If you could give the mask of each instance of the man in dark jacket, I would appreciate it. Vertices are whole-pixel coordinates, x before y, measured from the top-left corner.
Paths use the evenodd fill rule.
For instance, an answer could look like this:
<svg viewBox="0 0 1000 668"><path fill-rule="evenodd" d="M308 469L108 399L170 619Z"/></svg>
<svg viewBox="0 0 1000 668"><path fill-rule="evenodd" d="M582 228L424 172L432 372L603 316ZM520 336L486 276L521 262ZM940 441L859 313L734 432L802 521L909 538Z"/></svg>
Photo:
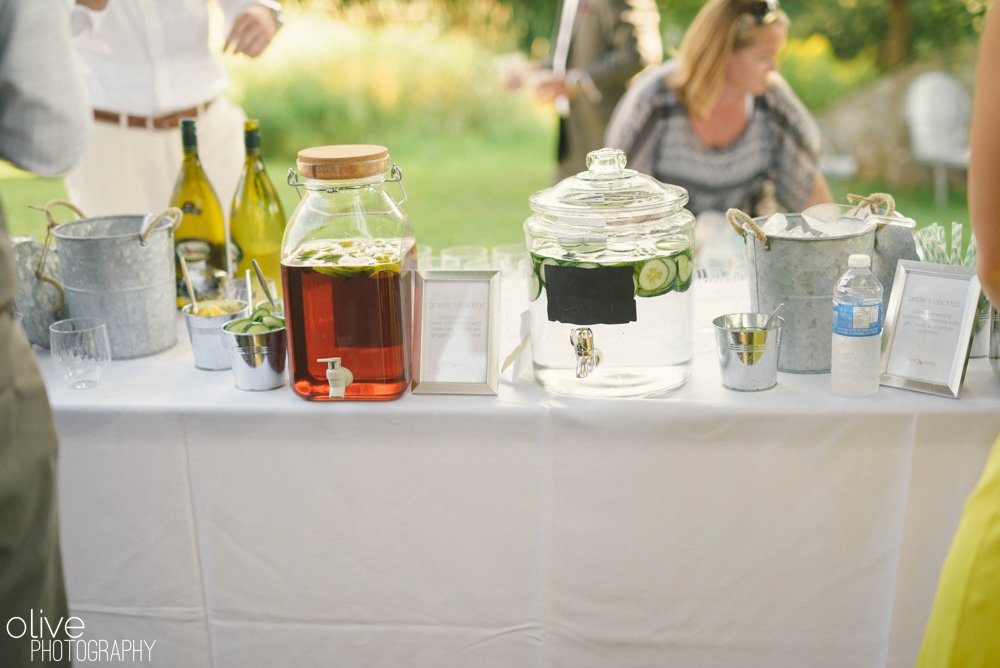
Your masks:
<svg viewBox="0 0 1000 668"><path fill-rule="evenodd" d="M558 156L558 179L566 178L586 169L585 159L588 152L602 147L607 122L631 79L641 70L662 60L662 43L659 31L659 13L654 0L562 0L557 14L550 61L528 73L522 73L519 82L531 87L540 98L553 100L560 117Z"/></svg>

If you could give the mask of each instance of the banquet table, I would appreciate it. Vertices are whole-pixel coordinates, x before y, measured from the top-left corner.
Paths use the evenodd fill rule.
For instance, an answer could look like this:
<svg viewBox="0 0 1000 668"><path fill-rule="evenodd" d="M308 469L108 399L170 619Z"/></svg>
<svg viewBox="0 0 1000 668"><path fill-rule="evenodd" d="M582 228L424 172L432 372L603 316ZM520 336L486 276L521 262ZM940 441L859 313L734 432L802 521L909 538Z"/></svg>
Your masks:
<svg viewBox="0 0 1000 668"><path fill-rule="evenodd" d="M268 392L236 391L230 371L198 371L179 321L177 346L148 358L113 362L99 386L80 392L63 386L46 351L37 351L59 431L61 536L71 613L84 620L87 638L155 642L145 666L391 666L440 667L737 666L913 666L939 573L963 505L1000 430L1000 383L986 359L971 359L959 400L884 387L872 398L845 398L831 394L829 374L780 374L776 388L758 393L736 393L722 388L710 318L748 307L738 281L696 282L693 375L676 391L646 399L584 399L547 393L527 374L503 373L497 396L408 394L394 402L309 403L284 388ZM505 287L503 353L509 352L520 304Z"/></svg>

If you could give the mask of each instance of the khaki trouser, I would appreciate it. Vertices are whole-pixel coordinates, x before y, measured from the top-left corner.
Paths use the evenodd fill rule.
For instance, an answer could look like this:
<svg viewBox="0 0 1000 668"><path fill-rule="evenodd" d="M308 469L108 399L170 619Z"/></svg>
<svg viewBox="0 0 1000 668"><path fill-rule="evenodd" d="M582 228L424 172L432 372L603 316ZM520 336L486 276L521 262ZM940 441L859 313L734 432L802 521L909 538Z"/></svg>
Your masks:
<svg viewBox="0 0 1000 668"><path fill-rule="evenodd" d="M163 130L123 127L105 122L95 122L92 127L87 147L73 168L65 175L64 182L70 199L89 217L157 213L168 206L180 170L183 154L180 128ZM245 154L243 135L244 112L226 98L218 98L197 121L197 134L200 159L227 219L234 193L241 175Z"/></svg>
<svg viewBox="0 0 1000 668"><path fill-rule="evenodd" d="M28 621L31 615L44 615L53 627L68 615L59 546L56 488L57 468L57 439L44 385L22 328L3 307L13 298L15 274L9 236L0 214L0 666L7 668L56 665L32 656L30 631L25 634L15 616Z"/></svg>

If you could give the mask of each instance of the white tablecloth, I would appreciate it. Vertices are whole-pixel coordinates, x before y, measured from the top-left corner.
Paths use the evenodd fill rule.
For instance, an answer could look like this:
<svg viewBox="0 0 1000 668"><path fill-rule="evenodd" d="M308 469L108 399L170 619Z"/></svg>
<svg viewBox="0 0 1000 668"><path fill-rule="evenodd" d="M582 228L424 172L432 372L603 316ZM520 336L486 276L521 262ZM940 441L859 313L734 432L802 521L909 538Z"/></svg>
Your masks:
<svg viewBox="0 0 1000 668"><path fill-rule="evenodd" d="M884 387L872 398L848 399L831 394L828 375L779 374L779 386L763 393L734 393L721 388L710 317L746 306L738 286L704 283L696 287L696 358L692 380L674 393L643 400L586 400L548 394L529 378L504 376L498 397L407 395L395 402L319 404L302 401L287 388L262 394L235 391L230 373L196 370L183 330L174 349L147 359L116 362L100 386L83 392L62 387L44 350L39 352L61 438L60 472L63 550L72 612L86 623L86 637L155 641L150 666L409 666L432 667L743 666L912 666L940 569L963 504L1000 429L1000 383L983 359L972 360L959 401Z"/></svg>

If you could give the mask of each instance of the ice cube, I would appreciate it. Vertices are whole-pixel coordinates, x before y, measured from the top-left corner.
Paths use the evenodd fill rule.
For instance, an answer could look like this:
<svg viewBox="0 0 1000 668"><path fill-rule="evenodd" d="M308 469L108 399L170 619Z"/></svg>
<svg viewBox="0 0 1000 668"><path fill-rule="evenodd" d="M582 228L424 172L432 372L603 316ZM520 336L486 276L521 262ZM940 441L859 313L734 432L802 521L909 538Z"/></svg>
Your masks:
<svg viewBox="0 0 1000 668"><path fill-rule="evenodd" d="M762 228L766 235L770 237L783 238L809 238L819 236L823 235L816 231L799 215L787 216L781 213L775 213L766 220Z"/></svg>
<svg viewBox="0 0 1000 668"><path fill-rule="evenodd" d="M780 235L788 229L788 221L786 216L779 212L767 218L762 227L762 231L769 236L774 235Z"/></svg>
<svg viewBox="0 0 1000 668"><path fill-rule="evenodd" d="M801 215L807 225L824 237L840 238L854 236L865 232L876 226L876 219L871 216L867 209L859 210L855 207L848 207L835 204L820 204L809 208Z"/></svg>

